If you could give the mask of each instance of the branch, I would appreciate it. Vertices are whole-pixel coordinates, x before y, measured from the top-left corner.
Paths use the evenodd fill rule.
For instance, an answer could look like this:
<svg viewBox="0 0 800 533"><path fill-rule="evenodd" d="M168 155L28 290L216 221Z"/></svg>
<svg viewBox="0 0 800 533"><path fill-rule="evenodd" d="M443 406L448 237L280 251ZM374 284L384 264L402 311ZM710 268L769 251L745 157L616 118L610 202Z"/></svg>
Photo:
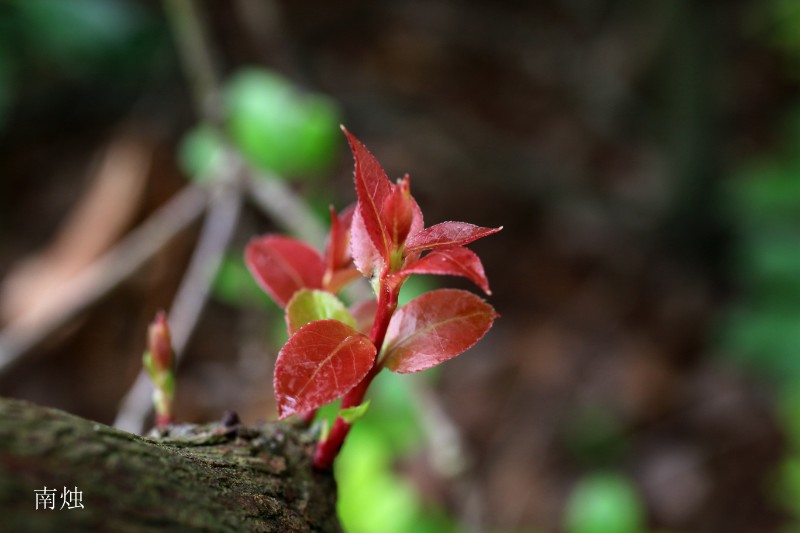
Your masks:
<svg viewBox="0 0 800 533"><path fill-rule="evenodd" d="M54 304L33 315L24 315L7 326L0 334L0 374L4 373L21 357L36 347L56 330L62 327L104 296L130 275L171 240L177 234L191 224L206 209L207 191L195 186L188 186L152 215L111 250L79 274L61 290Z"/></svg>
<svg viewBox="0 0 800 533"><path fill-rule="evenodd" d="M175 39L184 73L188 80L197 112L203 118L209 119L217 125L221 119L220 113L221 107L219 81L214 68L212 51L205 30L202 19L195 4L195 0L164 0L164 5Z"/></svg>
<svg viewBox="0 0 800 533"><path fill-rule="evenodd" d="M272 218L275 222L297 237L307 242L318 249L322 249L327 233L323 226L305 202L301 199L278 177L250 171L248 173L247 186L250 199L266 214Z"/></svg>
<svg viewBox="0 0 800 533"><path fill-rule="evenodd" d="M182 359L186 347L207 300L214 278L237 225L241 208L242 198L238 181L241 168L238 164L232 164L229 177L222 177L216 189L196 247L187 271L183 278L170 310L169 319L173 343L178 365ZM153 386L146 371L141 369L133 385L123 399L114 424L118 428L134 433L143 431L152 409Z"/></svg>
<svg viewBox="0 0 800 533"><path fill-rule="evenodd" d="M341 532L335 512L336 486L332 476L313 472L309 461L313 443L311 435L285 423L253 428L242 427L236 420L202 426L177 426L155 440L145 439L53 409L43 408L23 401L0 399L0 508L3 512L3 531L173 531ZM55 488L54 509L36 509L36 492ZM61 508L64 488L80 492L82 508Z"/></svg>

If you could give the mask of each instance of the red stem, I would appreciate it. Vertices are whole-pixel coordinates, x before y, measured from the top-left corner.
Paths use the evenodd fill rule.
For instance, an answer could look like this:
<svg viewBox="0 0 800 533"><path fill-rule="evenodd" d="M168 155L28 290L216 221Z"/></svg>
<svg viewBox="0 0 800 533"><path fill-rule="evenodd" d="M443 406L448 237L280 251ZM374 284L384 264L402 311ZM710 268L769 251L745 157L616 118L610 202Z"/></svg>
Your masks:
<svg viewBox="0 0 800 533"><path fill-rule="evenodd" d="M385 337L389 322L397 306L398 290L391 288L390 284L386 282L387 272L384 272L381 278L377 312L370 335L370 339L376 347L379 355ZM319 470L327 471L331 470L333 463L341 448L345 438L349 432L351 425L341 418L337 417L327 438L317 444L314 456L314 466ZM360 405L363 401L366 392L372 381L382 368L376 356L375 363L369 372L358 385L349 391L343 398L341 404L342 409Z"/></svg>
<svg viewBox="0 0 800 533"><path fill-rule="evenodd" d="M172 418L170 415L161 413L156 413L155 418L155 424L156 428L161 429L165 429L172 424Z"/></svg>

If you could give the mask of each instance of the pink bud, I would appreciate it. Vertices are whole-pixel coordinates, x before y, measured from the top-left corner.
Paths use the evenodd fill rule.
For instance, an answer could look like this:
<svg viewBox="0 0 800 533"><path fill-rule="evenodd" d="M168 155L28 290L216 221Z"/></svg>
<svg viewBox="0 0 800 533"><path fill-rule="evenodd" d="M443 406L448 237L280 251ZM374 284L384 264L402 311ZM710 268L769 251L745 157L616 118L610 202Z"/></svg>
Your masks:
<svg viewBox="0 0 800 533"><path fill-rule="evenodd" d="M151 355L154 368L160 372L171 371L173 364L173 354L170 331L166 315L163 311L159 311L154 320L150 325L148 331L148 348Z"/></svg>
<svg viewBox="0 0 800 533"><path fill-rule="evenodd" d="M392 192L385 198L382 216L390 238L395 247L400 247L404 244L410 230L413 217L412 198L410 192L410 179L407 174L402 178L397 180L397 184L392 187Z"/></svg>

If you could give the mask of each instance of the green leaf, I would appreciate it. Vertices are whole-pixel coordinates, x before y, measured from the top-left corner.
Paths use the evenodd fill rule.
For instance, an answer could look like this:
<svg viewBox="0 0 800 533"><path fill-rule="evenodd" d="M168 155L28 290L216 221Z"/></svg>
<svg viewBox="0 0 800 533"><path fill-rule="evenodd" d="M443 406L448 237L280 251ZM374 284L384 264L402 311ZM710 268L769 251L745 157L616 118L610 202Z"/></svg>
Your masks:
<svg viewBox="0 0 800 533"><path fill-rule="evenodd" d="M168 371L163 373L161 381L159 385L161 389L168 398L174 397L175 391L175 375L173 371Z"/></svg>
<svg viewBox="0 0 800 533"><path fill-rule="evenodd" d="M352 425L357 420L364 416L370 405L370 401L369 400L357 406L342 409L341 408L339 412L339 416L347 423Z"/></svg>
<svg viewBox="0 0 800 533"><path fill-rule="evenodd" d="M137 3L120 0L34 0L16 0L14 4L19 25L29 34L32 47L35 51L67 69L83 71L109 59L127 46L133 46L146 20L146 13Z"/></svg>
<svg viewBox="0 0 800 533"><path fill-rule="evenodd" d="M741 225L748 227L770 225L783 221L788 217L796 220L800 215L800 182L797 178L798 168L797 162L780 159L766 159L752 162L742 170L739 177L730 183L727 193L730 213Z"/></svg>
<svg viewBox="0 0 800 533"><path fill-rule="evenodd" d="M344 304L334 295L325 291L313 289L302 289L297 291L287 305L286 310L286 321L289 332L293 334L304 325L317 320L334 319L356 329L356 322Z"/></svg>
<svg viewBox="0 0 800 533"><path fill-rule="evenodd" d="M334 466L339 489L338 512L343 525L343 529L351 533L408 533L415 530L413 526L422 506L420 495L407 480L399 478L392 470L393 456L385 445L383 435L365 424L356 424L350 432L346 443Z"/></svg>
<svg viewBox="0 0 800 533"><path fill-rule="evenodd" d="M777 482L774 488L773 499L775 499L780 506L796 515L800 515L800 460L795 457L790 455L782 461L778 468Z"/></svg>
<svg viewBox="0 0 800 533"><path fill-rule="evenodd" d="M329 166L337 152L339 140L338 133L339 114L335 105L327 98L319 95L301 92L281 76L265 70L247 69L236 74L227 84L225 95L228 118L228 126L231 137L248 160L257 167L287 177L318 172Z"/></svg>
<svg viewBox="0 0 800 533"><path fill-rule="evenodd" d="M145 351L143 355L143 365L149 376L150 376L151 380L156 381L157 372L154 366L152 355L150 351Z"/></svg>
<svg viewBox="0 0 800 533"><path fill-rule="evenodd" d="M726 357L761 375L780 382L800 378L800 360L797 356L797 348L800 344L800 310L788 307L784 309L772 306L744 306L731 312L723 326L721 344Z"/></svg>
<svg viewBox="0 0 800 533"><path fill-rule="evenodd" d="M222 140L217 132L211 127L206 124L193 128L183 139L179 149L179 161L182 169L190 179L199 183L210 183L224 160L224 149Z"/></svg>
<svg viewBox="0 0 800 533"><path fill-rule="evenodd" d="M566 513L566 531L570 533L638 533L643 531L643 519L644 513L641 500L632 484L625 478L617 474L594 474L580 481L569 498Z"/></svg>
<svg viewBox="0 0 800 533"><path fill-rule="evenodd" d="M786 435L794 452L800 451L800 384L795 380L782 388L776 398L777 410L782 429ZM800 511L800 500L798 500L798 508Z"/></svg>
<svg viewBox="0 0 800 533"><path fill-rule="evenodd" d="M331 426L331 422L326 418L323 418L318 421L319 427L319 442L325 442L328 438Z"/></svg>

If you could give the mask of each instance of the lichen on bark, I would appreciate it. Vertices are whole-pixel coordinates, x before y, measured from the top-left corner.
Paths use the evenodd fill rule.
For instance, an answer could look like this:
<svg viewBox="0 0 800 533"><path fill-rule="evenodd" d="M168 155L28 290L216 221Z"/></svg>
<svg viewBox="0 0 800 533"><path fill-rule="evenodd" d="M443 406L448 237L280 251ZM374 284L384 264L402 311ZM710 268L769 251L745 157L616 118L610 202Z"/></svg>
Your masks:
<svg viewBox="0 0 800 533"><path fill-rule="evenodd" d="M341 532L336 515L336 487L332 476L311 469L314 438L307 430L283 422L255 428L242 427L237 421L199 426L177 426L148 438L139 437L53 409L40 407L20 400L0 399L0 513L3 531L69 531L74 530L131 531L165 530L291 532ZM36 490L56 488L55 509L36 509ZM61 509L63 489L81 491L83 508Z"/></svg>

